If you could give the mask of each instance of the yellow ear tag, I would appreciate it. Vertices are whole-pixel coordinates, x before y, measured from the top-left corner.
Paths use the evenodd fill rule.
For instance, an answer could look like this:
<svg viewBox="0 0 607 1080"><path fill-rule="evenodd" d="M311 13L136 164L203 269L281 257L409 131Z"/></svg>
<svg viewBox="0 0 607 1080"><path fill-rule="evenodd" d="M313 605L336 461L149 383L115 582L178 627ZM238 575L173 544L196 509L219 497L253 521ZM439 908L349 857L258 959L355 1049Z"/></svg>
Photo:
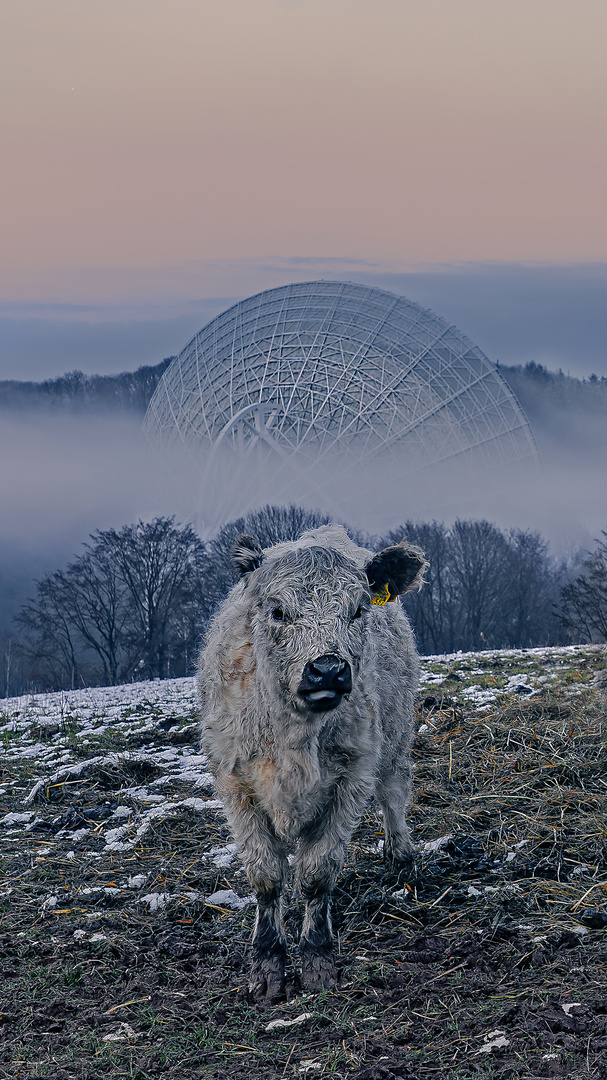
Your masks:
<svg viewBox="0 0 607 1080"><path fill-rule="evenodd" d="M380 589L372 594L371 604L383 606L395 599L390 596L388 584L387 583Z"/></svg>

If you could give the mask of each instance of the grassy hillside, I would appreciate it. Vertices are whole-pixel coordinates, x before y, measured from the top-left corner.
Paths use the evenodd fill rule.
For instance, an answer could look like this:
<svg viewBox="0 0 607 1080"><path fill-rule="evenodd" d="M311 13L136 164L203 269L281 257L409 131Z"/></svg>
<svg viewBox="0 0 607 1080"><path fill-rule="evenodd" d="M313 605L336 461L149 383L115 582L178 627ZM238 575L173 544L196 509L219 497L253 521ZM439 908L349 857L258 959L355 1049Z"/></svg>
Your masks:
<svg viewBox="0 0 607 1080"><path fill-rule="evenodd" d="M1 1010L0 1078L151 1077L268 1080L278 1077L327 1076L366 1080L554 1076L604 1078L607 1074L607 926L606 707L595 675L606 664L602 648L578 647L424 657L415 744L416 784L412 817L418 849L416 874L404 882L385 874L381 859L381 823L373 806L365 815L339 882L334 910L341 976L339 989L316 996L300 992L295 939L302 911L294 898L287 921L292 962L287 1000L274 1006L253 1006L246 995L247 951L255 908L196 741L194 689L189 679L7 700L0 706L3 753L0 783L0 940L4 993Z"/></svg>

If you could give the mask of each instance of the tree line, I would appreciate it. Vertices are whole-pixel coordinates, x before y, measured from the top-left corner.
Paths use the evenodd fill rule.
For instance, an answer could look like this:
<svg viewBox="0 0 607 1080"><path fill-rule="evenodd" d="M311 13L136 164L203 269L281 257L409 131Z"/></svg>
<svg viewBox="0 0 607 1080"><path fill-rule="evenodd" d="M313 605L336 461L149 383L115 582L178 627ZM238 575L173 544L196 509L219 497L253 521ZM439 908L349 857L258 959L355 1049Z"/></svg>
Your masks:
<svg viewBox="0 0 607 1080"><path fill-rule="evenodd" d="M43 381L0 380L0 409L46 409L52 412L118 411L143 415L160 379L173 358L169 357L155 364L141 366L135 371L127 371L114 375L89 375L77 370ZM539 363L532 361L524 365L498 365L498 370L515 393L533 425L554 424L562 415L572 411L588 415L604 416L607 409L607 377L592 375L587 379L580 379L560 371L554 373Z"/></svg>
<svg viewBox="0 0 607 1080"><path fill-rule="evenodd" d="M0 380L0 409L14 412L18 410L43 410L51 414L80 413L109 411L117 415L132 414L142 417L161 377L173 358L167 358L157 364L140 366L136 371L129 371L114 375L88 375L78 370L71 371L61 376L39 382L12 380Z"/></svg>
<svg viewBox="0 0 607 1080"><path fill-rule="evenodd" d="M229 557L235 539L242 531L256 536L262 546L299 537L303 531L329 522L329 517L303 508L267 506L224 526L210 542L203 542L190 525L182 525L167 517L93 533L80 556L37 582L35 592L16 618L16 635L4 645L4 697L29 690L55 690L192 674L204 632L214 612L237 578ZM356 541L376 550L405 538L423 549L430 563L422 591L408 595L404 601L423 654L607 640L607 533L574 568L555 565L540 534L529 530L502 530L488 521L457 521L451 527L439 522L407 522L379 538L354 533Z"/></svg>

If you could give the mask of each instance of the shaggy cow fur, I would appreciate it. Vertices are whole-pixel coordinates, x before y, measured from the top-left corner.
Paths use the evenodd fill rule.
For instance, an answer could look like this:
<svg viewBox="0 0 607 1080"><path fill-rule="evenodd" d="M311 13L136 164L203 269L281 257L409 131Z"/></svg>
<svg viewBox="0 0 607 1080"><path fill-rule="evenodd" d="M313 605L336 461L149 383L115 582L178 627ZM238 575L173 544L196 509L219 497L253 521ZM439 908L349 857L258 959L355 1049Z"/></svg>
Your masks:
<svg viewBox="0 0 607 1080"><path fill-rule="evenodd" d="M420 551L403 543L376 555L356 545L341 526L330 525L305 533L298 541L282 543L262 551L250 537L241 537L233 556L243 575L216 614L201 656L198 679L202 716L202 742L258 904L250 985L254 998L277 998L284 990L286 952L281 899L292 853L293 876L306 905L301 940L303 986L310 991L335 985L330 908L331 892L351 836L374 793L383 812L386 860L410 862L412 847L406 816L411 790L410 750L418 663L412 632L400 603L382 603L420 584L426 564Z"/></svg>

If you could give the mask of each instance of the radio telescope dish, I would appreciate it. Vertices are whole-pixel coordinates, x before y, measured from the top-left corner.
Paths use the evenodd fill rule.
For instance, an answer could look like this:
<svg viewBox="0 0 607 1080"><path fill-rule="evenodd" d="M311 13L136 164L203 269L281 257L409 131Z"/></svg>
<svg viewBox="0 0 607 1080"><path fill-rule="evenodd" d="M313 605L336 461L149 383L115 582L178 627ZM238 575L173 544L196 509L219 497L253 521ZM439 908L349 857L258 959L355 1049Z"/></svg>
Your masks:
<svg viewBox="0 0 607 1080"><path fill-rule="evenodd" d="M458 329L417 304L385 291L356 284L319 281L270 289L234 305L205 326L169 365L152 398L143 424L150 439L168 461L184 454L197 478L191 502L205 533L265 502L296 502L331 510L338 516L351 516L354 503L364 501L379 513L386 500L403 499L414 476L423 484L460 473L462 469L494 474L537 459L537 448L523 411L495 365Z"/></svg>

